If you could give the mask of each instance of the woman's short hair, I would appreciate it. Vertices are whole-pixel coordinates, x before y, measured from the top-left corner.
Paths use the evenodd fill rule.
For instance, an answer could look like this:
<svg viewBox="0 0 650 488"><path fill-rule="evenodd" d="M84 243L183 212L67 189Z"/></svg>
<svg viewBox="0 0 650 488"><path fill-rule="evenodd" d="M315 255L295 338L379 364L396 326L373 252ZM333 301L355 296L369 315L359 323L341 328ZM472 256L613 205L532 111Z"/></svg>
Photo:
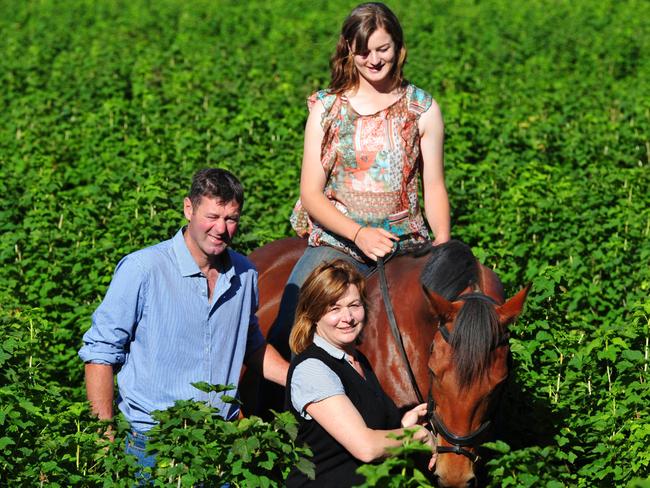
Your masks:
<svg viewBox="0 0 650 488"><path fill-rule="evenodd" d="M404 44L402 28L395 14L383 3L375 2L359 4L344 21L335 51L330 60L331 76L330 89L332 93L340 93L357 87L359 82L359 76L353 61L353 48L357 53L366 51L369 38L376 30L383 28L391 37L395 45L396 61L390 74L393 82L390 89L394 89L404 84L403 69L407 55L406 48Z"/></svg>
<svg viewBox="0 0 650 488"><path fill-rule="evenodd" d="M312 271L300 289L299 299L296 310L296 316L289 340L289 346L293 353L298 354L304 350L313 343L313 337L317 322L328 312L329 308L337 302L346 292L351 285L356 285L365 311L367 303L365 285L365 279L354 265L344 260L339 259L329 262L322 263Z"/></svg>

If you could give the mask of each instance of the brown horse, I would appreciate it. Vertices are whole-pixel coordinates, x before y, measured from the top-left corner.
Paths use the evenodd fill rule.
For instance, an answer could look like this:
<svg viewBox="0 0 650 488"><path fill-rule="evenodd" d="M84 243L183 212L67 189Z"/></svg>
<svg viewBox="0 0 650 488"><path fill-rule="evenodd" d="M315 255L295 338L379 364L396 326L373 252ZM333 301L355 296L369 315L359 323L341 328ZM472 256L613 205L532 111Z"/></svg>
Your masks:
<svg viewBox="0 0 650 488"><path fill-rule="evenodd" d="M476 448L484 439L489 427L490 408L496 387L507 378L509 350L507 326L521 313L528 289L524 289L505 303L502 284L494 272L479 263L464 244L458 243L467 250L461 262L439 259L435 252L398 256L385 263L385 272L390 298L406 355L402 357L398 344L399 339L392 335L377 273L367 280L369 315L360 349L369 359L385 391L399 407L417 404L426 394L429 404L429 422L437 434L439 455L434 475L440 486L475 486L474 465L478 458ZM257 315L265 336L275 321L286 281L294 265L304 250L306 244L304 239L292 238L273 242L254 251L250 257L259 270L260 307ZM407 371L411 368L413 380Z"/></svg>

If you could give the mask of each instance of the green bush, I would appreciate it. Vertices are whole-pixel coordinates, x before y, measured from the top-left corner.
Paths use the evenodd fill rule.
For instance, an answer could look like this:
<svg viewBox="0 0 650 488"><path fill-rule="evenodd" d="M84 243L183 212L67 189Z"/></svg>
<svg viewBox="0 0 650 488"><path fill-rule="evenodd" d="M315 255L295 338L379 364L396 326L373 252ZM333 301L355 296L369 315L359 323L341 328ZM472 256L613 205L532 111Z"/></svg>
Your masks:
<svg viewBox="0 0 650 488"><path fill-rule="evenodd" d="M154 412L153 418L159 423L148 433L152 438L147 448L156 454L156 466L152 475L156 486L194 486L198 483L205 483L209 486L221 486L225 481L236 487L261 487L282 486L284 480L294 465L313 478L314 474L313 464L308 461L305 456L312 456L309 450L294 443L297 432L297 421L290 412L274 413L274 420L270 424L257 417L244 418L233 422L226 422L218 415L218 411L202 402L188 401L178 401L174 406L164 411ZM195 384L201 391L219 393L235 388L203 384ZM223 395L224 402L232 402L236 399Z"/></svg>
<svg viewBox="0 0 650 488"><path fill-rule="evenodd" d="M0 484L15 486L92 486L110 471L114 483L128 483L129 461L117 459L117 442L105 450L84 404L83 367L76 354L91 314L105 292L116 262L127 253L171 236L183 222L181 204L192 173L208 164L226 167L241 177L248 195L236 248L244 252L291 233L287 219L297 195L307 95L328 83L328 58L351 4L338 0L321 4L302 0L233 2L42 0L0 2L0 192L0 262L2 343L0 347ZM452 208L453 234L472 246L483 262L497 271L510 295L527 282L534 283L525 314L512 328L513 378L502 408L502 436L494 442L488 465L491 486L642 486L650 474L648 372L650 257L650 3L642 1L546 0L537 2L396 0L391 6L403 22L409 54L405 75L436 98L446 119L446 175ZM240 468L261 479L271 475L243 463ZM274 429L251 421L250 429Z"/></svg>

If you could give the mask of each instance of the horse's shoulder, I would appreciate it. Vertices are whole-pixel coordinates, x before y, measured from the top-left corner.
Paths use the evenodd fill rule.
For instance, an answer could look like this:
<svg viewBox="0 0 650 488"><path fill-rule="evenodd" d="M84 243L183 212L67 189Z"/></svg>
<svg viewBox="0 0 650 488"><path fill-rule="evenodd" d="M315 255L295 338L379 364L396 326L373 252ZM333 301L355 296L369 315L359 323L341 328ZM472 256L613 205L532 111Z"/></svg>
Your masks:
<svg viewBox="0 0 650 488"><path fill-rule="evenodd" d="M394 258L394 261L402 266L405 266L410 269L421 269L426 263L430 259L430 254L426 253L407 253L399 255Z"/></svg>
<svg viewBox="0 0 650 488"><path fill-rule="evenodd" d="M398 290L402 293L417 293L421 288L420 276L427 261L427 256L419 256L412 254L404 254L395 256L388 261L385 266L385 270L386 278L389 284L389 288ZM379 270L377 270L370 275L367 280L367 288L371 296L375 295L380 296Z"/></svg>
<svg viewBox="0 0 650 488"><path fill-rule="evenodd" d="M388 261L386 265L386 272L389 280L394 279L400 280L405 279L419 283L419 276L428 259L428 255L420 255L409 253L396 256Z"/></svg>

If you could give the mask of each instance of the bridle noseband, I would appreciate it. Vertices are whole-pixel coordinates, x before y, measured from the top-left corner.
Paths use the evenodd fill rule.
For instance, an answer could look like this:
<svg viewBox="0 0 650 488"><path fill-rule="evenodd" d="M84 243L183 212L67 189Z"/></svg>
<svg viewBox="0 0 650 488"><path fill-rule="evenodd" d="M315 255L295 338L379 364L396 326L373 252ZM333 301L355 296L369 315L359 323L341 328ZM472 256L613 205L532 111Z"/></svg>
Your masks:
<svg viewBox="0 0 650 488"><path fill-rule="evenodd" d="M451 446L443 446L437 445L436 450L437 454L451 453L467 457L474 464L480 459L479 455L467 449L481 443L488 432L491 425L490 419L484 421L476 430L465 436L460 436L451 432L440 418L435 411L436 405L432 395L433 379L433 372L429 370L429 386L427 398L427 421L434 435L440 435ZM423 398L418 386L405 350L388 291L388 287L384 267L384 262L383 258L378 258L377 263L381 291L392 334L405 365L412 387L419 402L423 403ZM496 306L495 300L481 293L469 293L460 296L457 300L479 299ZM441 319L438 329L446 343L450 344L450 333L444 322ZM506 332L495 347L496 348L509 344L509 333Z"/></svg>

